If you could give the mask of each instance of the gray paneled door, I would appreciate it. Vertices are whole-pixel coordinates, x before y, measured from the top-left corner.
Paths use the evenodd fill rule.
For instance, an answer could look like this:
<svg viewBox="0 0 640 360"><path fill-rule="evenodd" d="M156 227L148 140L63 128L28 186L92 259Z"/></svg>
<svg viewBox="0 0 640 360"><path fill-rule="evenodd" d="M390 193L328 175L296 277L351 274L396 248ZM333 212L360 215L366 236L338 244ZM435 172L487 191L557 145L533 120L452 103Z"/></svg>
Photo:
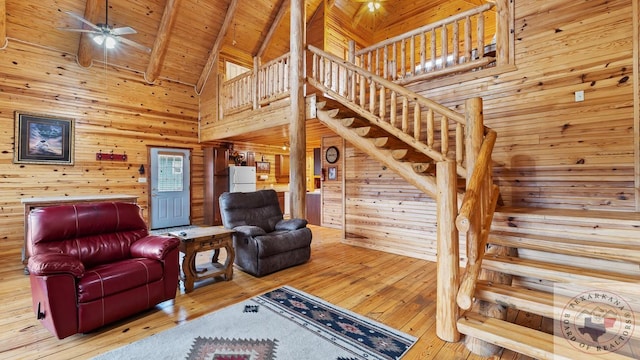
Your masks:
<svg viewBox="0 0 640 360"><path fill-rule="evenodd" d="M156 229L186 225L190 225L190 150L186 149L164 148L151 148L150 153L151 175L151 209L150 213L151 221L151 229Z"/></svg>

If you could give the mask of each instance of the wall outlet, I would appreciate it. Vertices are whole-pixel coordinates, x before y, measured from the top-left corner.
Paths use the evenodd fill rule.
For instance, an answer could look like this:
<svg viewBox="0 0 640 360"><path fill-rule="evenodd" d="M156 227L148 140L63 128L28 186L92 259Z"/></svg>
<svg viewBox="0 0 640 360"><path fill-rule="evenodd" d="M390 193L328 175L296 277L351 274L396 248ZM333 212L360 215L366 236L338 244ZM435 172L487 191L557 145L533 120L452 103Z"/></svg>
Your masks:
<svg viewBox="0 0 640 360"><path fill-rule="evenodd" d="M583 90L579 90L574 93L575 95L575 102L580 102L584 101L584 92Z"/></svg>
<svg viewBox="0 0 640 360"><path fill-rule="evenodd" d="M140 177L139 179L138 177L138 182L141 183L145 183L147 182L147 178L145 177Z"/></svg>

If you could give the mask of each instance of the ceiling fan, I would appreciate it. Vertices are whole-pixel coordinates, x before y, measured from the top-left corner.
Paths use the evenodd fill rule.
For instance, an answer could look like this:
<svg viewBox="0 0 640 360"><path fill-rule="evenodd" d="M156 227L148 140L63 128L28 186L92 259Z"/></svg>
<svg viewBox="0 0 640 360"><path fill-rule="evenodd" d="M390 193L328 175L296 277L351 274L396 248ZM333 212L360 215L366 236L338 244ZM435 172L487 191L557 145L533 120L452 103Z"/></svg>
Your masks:
<svg viewBox="0 0 640 360"><path fill-rule="evenodd" d="M65 13L74 18L89 26L92 29L78 28L58 28L61 30L86 33L90 35L94 42L101 46L104 45L106 49L110 49L114 48L117 42L121 42L125 44L136 48L147 53L151 52L151 49L138 43L123 37L123 35L129 35L138 33L132 27L123 27L113 28L108 21L108 0L105 0L105 19L104 23L94 24L80 16L69 11L65 11Z"/></svg>

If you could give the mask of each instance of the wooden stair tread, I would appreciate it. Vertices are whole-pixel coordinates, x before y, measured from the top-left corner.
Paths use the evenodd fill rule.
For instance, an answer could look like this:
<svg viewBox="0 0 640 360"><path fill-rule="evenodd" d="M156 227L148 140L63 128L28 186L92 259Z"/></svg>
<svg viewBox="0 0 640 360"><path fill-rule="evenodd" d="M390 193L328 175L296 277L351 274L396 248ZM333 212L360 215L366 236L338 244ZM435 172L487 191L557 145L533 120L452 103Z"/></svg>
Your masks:
<svg viewBox="0 0 640 360"><path fill-rule="evenodd" d="M491 283L479 281L476 288L475 297L478 299L498 304L515 309L533 313L550 318L556 318L557 313L554 309L554 295L550 293L542 291L507 285ZM563 296L562 299L569 299Z"/></svg>
<svg viewBox="0 0 640 360"><path fill-rule="evenodd" d="M640 294L640 278L636 275L630 275L604 270L587 269L575 266L551 263L540 261L507 256L492 256L490 255L485 257L482 263L483 269L501 272L502 273L531 278L551 281L563 285L568 284L577 289L597 287L599 289L606 290L616 293L621 292L627 294Z"/></svg>
<svg viewBox="0 0 640 360"><path fill-rule="evenodd" d="M527 312L558 320L560 320L566 315L571 313L567 306L573 298L559 294L553 294L548 292L507 285L490 283L481 280L476 287L475 298L493 303L499 304L510 308ZM640 313L631 311L633 322L633 329L640 328ZM636 331L631 335L635 339L640 339L640 332Z"/></svg>
<svg viewBox="0 0 640 360"><path fill-rule="evenodd" d="M488 255L483 259L483 268L489 270L502 272L508 274L538 278L563 283L585 282L592 283L596 281L610 284L612 291L615 287L626 286L640 287L640 276L636 276L603 270L587 269L568 265L551 263L546 262L515 257Z"/></svg>
<svg viewBox="0 0 640 360"><path fill-rule="evenodd" d="M488 243L517 248L523 248L577 256L581 256L599 259L606 259L620 261L634 262L640 264L640 248L637 244L629 244L601 241L588 241L568 238L503 231L492 231L488 239Z"/></svg>
<svg viewBox="0 0 640 360"><path fill-rule="evenodd" d="M458 330L462 333L500 346L537 359L553 360L562 359L584 359L590 355L575 347L564 338L494 318L488 318L475 313L465 313L457 322ZM628 360L633 358L617 353L610 352L597 355L598 359L615 360Z"/></svg>
<svg viewBox="0 0 640 360"><path fill-rule="evenodd" d="M521 216L529 218L535 218L548 219L552 218L559 219L567 219L573 221L583 221L593 223L594 219L599 220L603 219L627 223L635 227L640 228L640 212L622 212L614 211L592 210L558 209L547 208L519 207L500 207L496 209L496 215L513 216Z"/></svg>

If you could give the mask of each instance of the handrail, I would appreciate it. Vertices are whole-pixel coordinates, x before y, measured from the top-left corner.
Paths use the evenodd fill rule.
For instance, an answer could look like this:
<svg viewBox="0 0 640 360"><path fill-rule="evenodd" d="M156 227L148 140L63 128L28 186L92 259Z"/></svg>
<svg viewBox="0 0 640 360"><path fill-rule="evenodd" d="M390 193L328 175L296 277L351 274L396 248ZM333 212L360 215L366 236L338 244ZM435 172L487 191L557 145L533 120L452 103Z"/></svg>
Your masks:
<svg viewBox="0 0 640 360"><path fill-rule="evenodd" d="M496 131L490 130L486 134L479 152L478 158L468 183L464 198L456 220L456 226L459 232L467 232L467 266L458 290L456 301L460 308L467 310L471 307L472 301L484 254L484 250L488 237L499 193L497 185L493 184L491 155L496 139Z"/></svg>
<svg viewBox="0 0 640 360"><path fill-rule="evenodd" d="M475 167L467 187L464 200L456 220L456 226L460 232L466 232L470 230L471 216L472 212L477 211L477 205L480 199L481 188L485 180L491 169L491 154L497 137L495 131L490 130L486 135L481 147Z"/></svg>
<svg viewBox="0 0 640 360"><path fill-rule="evenodd" d="M443 161L447 159L455 159L457 164L457 174L463 177L467 176L464 164L464 144L459 139L463 138L465 123L465 116L420 95L331 54L325 52L309 44L307 49L313 54L312 70L307 79L310 84L332 96L341 99L344 105L370 121L436 161Z"/></svg>

